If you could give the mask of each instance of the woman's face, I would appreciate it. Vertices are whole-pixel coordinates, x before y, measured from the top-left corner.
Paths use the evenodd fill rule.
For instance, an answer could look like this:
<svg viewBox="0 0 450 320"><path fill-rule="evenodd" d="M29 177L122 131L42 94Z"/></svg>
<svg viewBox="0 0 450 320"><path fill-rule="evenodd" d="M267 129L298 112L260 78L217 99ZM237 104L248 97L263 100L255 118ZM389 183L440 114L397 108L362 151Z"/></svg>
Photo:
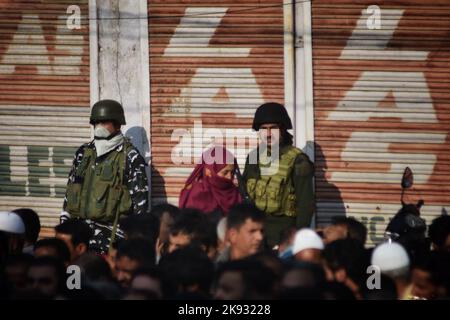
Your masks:
<svg viewBox="0 0 450 320"><path fill-rule="evenodd" d="M224 178L231 180L233 179L234 171L234 166L233 164L229 164L227 165L217 173L218 176Z"/></svg>

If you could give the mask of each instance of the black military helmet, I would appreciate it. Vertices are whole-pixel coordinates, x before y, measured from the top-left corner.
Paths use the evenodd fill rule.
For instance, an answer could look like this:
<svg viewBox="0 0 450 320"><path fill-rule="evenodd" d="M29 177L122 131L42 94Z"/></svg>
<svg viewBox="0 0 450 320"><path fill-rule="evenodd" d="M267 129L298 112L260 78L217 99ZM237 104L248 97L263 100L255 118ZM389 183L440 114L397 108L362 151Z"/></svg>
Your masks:
<svg viewBox="0 0 450 320"><path fill-rule="evenodd" d="M277 123L281 125L286 129L292 129L292 124L288 114L284 106L278 103L273 102L269 102L261 105L256 111L254 117L252 128L256 131L260 130L259 129L260 125L267 123Z"/></svg>
<svg viewBox="0 0 450 320"><path fill-rule="evenodd" d="M112 100L100 100L93 105L91 112L90 120L90 124L94 124L99 121L114 121L121 125L126 125L125 119L124 112L122 105L116 101Z"/></svg>

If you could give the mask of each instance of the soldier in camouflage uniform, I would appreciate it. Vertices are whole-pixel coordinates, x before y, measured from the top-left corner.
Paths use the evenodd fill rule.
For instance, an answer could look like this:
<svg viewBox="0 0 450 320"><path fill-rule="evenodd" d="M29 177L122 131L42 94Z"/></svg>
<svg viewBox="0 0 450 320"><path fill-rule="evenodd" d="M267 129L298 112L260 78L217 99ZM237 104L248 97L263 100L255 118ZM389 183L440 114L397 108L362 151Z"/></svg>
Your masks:
<svg viewBox="0 0 450 320"><path fill-rule="evenodd" d="M267 103L260 106L255 113L253 124L253 129L259 132L261 142L257 148L251 151L247 158L243 175L247 193L258 208L266 213L265 226L265 233L267 242L271 248L279 242L281 232L293 226L301 228L310 226L314 207L313 182L314 167L308 156L299 149L293 146L292 136L287 130L292 128L292 123L283 105L276 103ZM277 172L270 172L261 169L275 164L272 168ZM274 150L274 146L278 146L278 156Z"/></svg>
<svg viewBox="0 0 450 320"><path fill-rule="evenodd" d="M77 218L85 220L94 230L94 236L90 243L90 249L105 255L111 242L116 238L123 238L123 234L118 223L120 216L132 214L141 214L148 211L148 186L145 168L146 164L144 159L138 151L122 133L120 129L125 123L124 110L118 102L111 100L102 100L93 105L90 118L90 124L94 126L94 140L81 146L76 152L68 180L67 189L60 219L61 223L70 218Z"/></svg>

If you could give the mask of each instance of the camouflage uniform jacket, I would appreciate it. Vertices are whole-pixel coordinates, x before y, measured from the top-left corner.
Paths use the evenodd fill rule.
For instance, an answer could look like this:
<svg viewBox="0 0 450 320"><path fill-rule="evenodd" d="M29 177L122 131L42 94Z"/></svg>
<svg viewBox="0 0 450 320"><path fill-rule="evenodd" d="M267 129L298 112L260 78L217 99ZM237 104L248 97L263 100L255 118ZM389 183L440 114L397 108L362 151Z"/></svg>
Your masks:
<svg viewBox="0 0 450 320"><path fill-rule="evenodd" d="M128 153L126 159L124 174L124 180L129 191L132 202L130 210L130 214L141 214L147 212L149 208L148 203L148 182L145 169L146 163L144 159L136 148L132 147ZM100 223L92 220L85 220L94 230L94 236L97 240L91 241L91 245L95 251L104 252L108 243L113 226L109 224ZM69 174L68 182L73 182L75 178L75 173L83 158L85 148L95 149L94 141L84 144L76 151L71 170ZM64 199L63 210L60 217L61 223L70 218L70 214L66 212L67 200L67 193ZM123 238L123 233L118 226L117 233L117 238ZM96 165L106 158L106 154L96 159ZM123 147L123 143L114 150L121 151Z"/></svg>

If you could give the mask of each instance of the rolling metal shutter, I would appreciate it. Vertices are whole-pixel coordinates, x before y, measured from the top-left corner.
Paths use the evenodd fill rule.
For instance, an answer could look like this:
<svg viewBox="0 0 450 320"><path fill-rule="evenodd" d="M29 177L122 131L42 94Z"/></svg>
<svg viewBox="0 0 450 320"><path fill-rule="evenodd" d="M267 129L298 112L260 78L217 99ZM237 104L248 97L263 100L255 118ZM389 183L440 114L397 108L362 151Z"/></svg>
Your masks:
<svg viewBox="0 0 450 320"><path fill-rule="evenodd" d="M0 6L0 210L10 210L20 207L30 207L37 211L44 227L54 226L58 221L68 175L75 150L90 138L89 120L90 102L89 77L89 55L88 0L76 1L54 1L36 0L8 1L2 0ZM81 11L81 29L69 29L67 25L68 14L67 10L70 5L77 5Z"/></svg>
<svg viewBox="0 0 450 320"><path fill-rule="evenodd" d="M400 180L405 167L410 165L415 175L414 188L407 191L406 202L415 202L420 198L426 201L421 213L429 223L436 215L447 212L450 207L450 159L449 146L450 116L450 1L351 1L339 0L329 1L317 0L312 2L313 32L313 64L314 82L316 186L318 223L322 225L330 222L330 216L348 214L367 224L370 244L380 242L386 225L400 207Z"/></svg>
<svg viewBox="0 0 450 320"><path fill-rule="evenodd" d="M199 129L200 124L204 130L220 129L222 133L227 129L241 129L227 135L240 144L234 151L241 166L245 161L247 144L245 148L242 144L244 137L249 134L254 111L262 103L268 101L284 102L284 66L283 1L270 0L258 1L237 1L233 0L217 1L194 0L190 1L170 0L151 0L149 4L149 29L151 96L151 145L153 169L152 174L152 202L156 203L167 200L178 205L178 195L201 152L208 144L209 139L203 139ZM175 164L171 158L171 153L188 152L192 147L194 151L187 158L191 163ZM186 138L175 137L171 140L172 135L176 129L186 130Z"/></svg>

